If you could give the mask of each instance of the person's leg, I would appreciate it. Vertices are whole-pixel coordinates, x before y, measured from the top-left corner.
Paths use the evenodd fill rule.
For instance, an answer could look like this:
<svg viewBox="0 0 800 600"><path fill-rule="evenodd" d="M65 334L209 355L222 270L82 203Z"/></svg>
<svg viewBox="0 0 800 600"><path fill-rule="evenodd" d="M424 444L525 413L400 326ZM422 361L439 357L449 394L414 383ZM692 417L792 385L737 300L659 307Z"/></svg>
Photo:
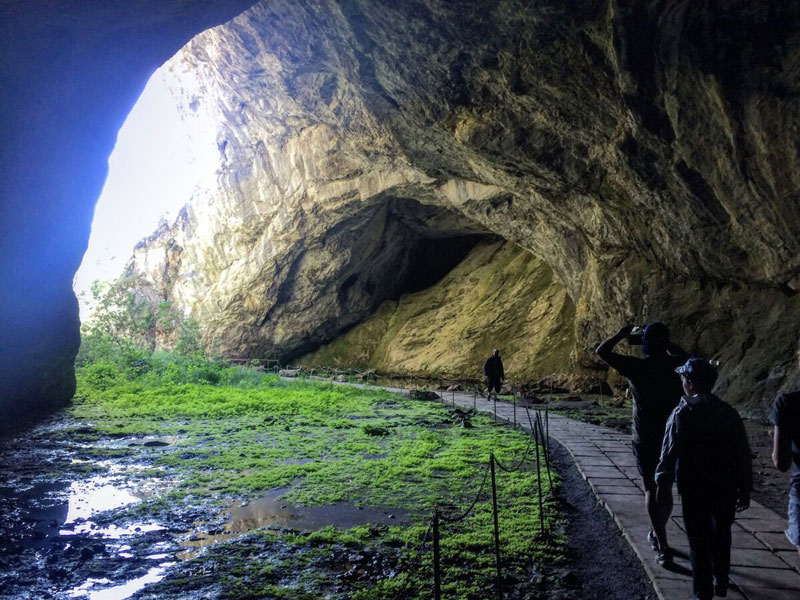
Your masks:
<svg viewBox="0 0 800 600"><path fill-rule="evenodd" d="M690 560L692 569L693 589L696 598L703 600L710 600L713 596L712 551L712 542L713 534L711 513L705 497L682 494L683 517L690 548Z"/></svg>
<svg viewBox="0 0 800 600"><path fill-rule="evenodd" d="M730 568L731 536L731 529L735 516L736 496L731 495L715 498L712 508L713 530L713 546L712 557L715 594L723 598L727 593Z"/></svg>
<svg viewBox="0 0 800 600"><path fill-rule="evenodd" d="M640 443L634 443L633 448L637 463L637 467L642 477L645 500L645 507L654 533L658 542L658 554L665 554L664 559L669 563L669 547L666 530L666 524L672 511L673 504L671 492L667 503L660 505L657 500L656 487L654 476L658 458L659 449L654 446L649 447Z"/></svg>
<svg viewBox="0 0 800 600"><path fill-rule="evenodd" d="M648 474L643 476L642 480L645 492L645 501L647 513L654 533L658 541L659 549L663 552L669 549L666 530L666 524L672 509L672 497L670 493L668 504L659 504L657 500L655 479L653 475Z"/></svg>

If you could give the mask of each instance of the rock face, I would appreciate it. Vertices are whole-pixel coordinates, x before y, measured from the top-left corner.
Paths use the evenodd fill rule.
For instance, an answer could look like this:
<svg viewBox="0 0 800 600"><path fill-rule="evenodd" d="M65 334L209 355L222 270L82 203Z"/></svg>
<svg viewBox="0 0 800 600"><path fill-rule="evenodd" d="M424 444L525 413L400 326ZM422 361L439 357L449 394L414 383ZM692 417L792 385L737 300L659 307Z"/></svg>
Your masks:
<svg viewBox="0 0 800 600"><path fill-rule="evenodd" d="M137 268L158 263L170 245L169 278L153 278L153 286L192 309L209 334L232 352L298 354L336 336L427 280L425 255L412 249L428 244L453 267L483 235L513 243L547 265L575 308L571 337L576 364L591 364L590 347L625 321L666 320L683 346L723 360L721 390L733 400L763 402L781 385L797 382L794 364L800 290L798 129L800 101L800 5L759 0L710 0L482 2L333 0L286 2L265 0L223 27L202 33L173 59L205 84L202 95L183 98L188 110L219 117L218 146L224 164L216 185L197 198L165 239L137 250ZM3 280L13 292L3 299L4 314L19 316L14 325L4 322L2 366L6 407L48 394L56 404L67 397L78 314L67 289L88 235L89 218L117 127L150 68L158 64L190 33L235 10L234 4L197 1L121 3L75 17L75 3L55 4L47 12L20 2L15 16L3 22L4 129L25 142L3 145Z"/></svg>
<svg viewBox="0 0 800 600"><path fill-rule="evenodd" d="M314 353L299 360L300 365L368 368L387 373L481 377L483 363L496 345L501 347L507 377L514 381L531 381L556 373L574 374L583 371L576 360L574 330L575 306L563 287L544 262L510 243L485 242L476 246L460 264L434 285L420 292L404 295L397 301L385 301L369 319Z"/></svg>
<svg viewBox="0 0 800 600"><path fill-rule="evenodd" d="M230 352L288 358L335 337L405 289L402 281L422 268L403 250L423 240L462 240L470 234L494 235L531 253L549 267L573 306L571 364L591 365L591 347L625 321L666 320L682 346L723 360L722 391L737 401L768 397L789 372L796 338L800 273L797 150L798 96L798 8L760 3L627 2L449 3L301 2L291 4L263 1L227 25L200 34L172 60L203 79L204 94L184 97L187 113L207 111L220 122L217 142L225 162L216 187L190 206L182 223L181 252L165 294L191 307L209 335ZM404 360L377 345L381 365L399 366Z"/></svg>

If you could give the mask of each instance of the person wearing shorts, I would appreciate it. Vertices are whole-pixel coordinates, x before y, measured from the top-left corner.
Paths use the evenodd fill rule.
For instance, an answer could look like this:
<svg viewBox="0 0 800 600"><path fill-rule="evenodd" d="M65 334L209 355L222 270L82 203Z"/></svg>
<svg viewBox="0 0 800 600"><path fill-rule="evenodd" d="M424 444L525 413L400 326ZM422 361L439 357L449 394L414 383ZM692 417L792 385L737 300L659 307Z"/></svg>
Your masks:
<svg viewBox="0 0 800 600"><path fill-rule="evenodd" d="M785 533L790 542L796 547L800 556L800 390L779 394L772 406L771 421L773 425L772 435L773 439L772 461L778 469L785 472L791 467L788 513L788 527Z"/></svg>
<svg viewBox="0 0 800 600"><path fill-rule="evenodd" d="M647 536L659 564L669 566L672 561L672 552L667 542L666 525L672 510L672 498L664 496L660 504L656 498L655 471L659 459L666 422L682 395L681 380L674 370L686 361L688 354L670 341L668 327L662 322L652 322L644 328L641 340L644 358L619 354L613 351L617 344L624 339L633 342L631 335L633 325L625 325L613 336L600 344L596 349L597 355L628 380L633 397L632 449L643 484L646 509L652 528Z"/></svg>

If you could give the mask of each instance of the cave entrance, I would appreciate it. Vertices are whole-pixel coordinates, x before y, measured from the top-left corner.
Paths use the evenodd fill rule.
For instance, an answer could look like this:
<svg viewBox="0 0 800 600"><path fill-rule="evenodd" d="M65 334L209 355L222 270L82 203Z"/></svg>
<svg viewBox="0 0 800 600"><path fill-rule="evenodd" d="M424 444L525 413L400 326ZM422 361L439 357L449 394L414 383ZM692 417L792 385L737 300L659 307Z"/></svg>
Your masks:
<svg viewBox="0 0 800 600"><path fill-rule="evenodd" d="M171 59L154 73L120 129L114 149L109 158L109 171L101 194L96 204L88 248L73 281L73 288L80 301L82 322L88 317L93 281L110 282L121 276L136 244L173 220L182 207L190 200L195 191L215 177L220 163L220 151L215 140L215 128L209 118L190 101L186 103L186 95L196 94L198 83L189 71L183 71Z"/></svg>

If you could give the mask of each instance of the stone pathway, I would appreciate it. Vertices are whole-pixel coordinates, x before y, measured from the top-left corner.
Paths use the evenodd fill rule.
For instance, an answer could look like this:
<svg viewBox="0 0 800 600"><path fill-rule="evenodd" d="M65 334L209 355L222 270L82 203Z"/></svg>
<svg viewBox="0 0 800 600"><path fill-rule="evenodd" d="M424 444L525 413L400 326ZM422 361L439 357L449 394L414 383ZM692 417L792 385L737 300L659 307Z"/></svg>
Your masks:
<svg viewBox="0 0 800 600"><path fill-rule="evenodd" d="M676 552L675 567L669 571L657 564L647 538L650 527L645 511L642 486L630 445L630 436L608 428L581 422L551 413L549 417L549 435L563 445L574 458L578 468L593 490L598 500L610 513L643 565L659 598L663 600L686 600L692 597L691 574L688 556L688 545L683 527L680 500L675 493L675 508L668 526L670 544ZM754 501L748 510L738 514L732 530L733 535L731 580L733 584L727 596L732 600L800 600L800 560L796 550L783 535L786 519ZM524 410L502 401L496 403L464 394L443 392L443 401L497 415L497 419L529 430L527 415Z"/></svg>

